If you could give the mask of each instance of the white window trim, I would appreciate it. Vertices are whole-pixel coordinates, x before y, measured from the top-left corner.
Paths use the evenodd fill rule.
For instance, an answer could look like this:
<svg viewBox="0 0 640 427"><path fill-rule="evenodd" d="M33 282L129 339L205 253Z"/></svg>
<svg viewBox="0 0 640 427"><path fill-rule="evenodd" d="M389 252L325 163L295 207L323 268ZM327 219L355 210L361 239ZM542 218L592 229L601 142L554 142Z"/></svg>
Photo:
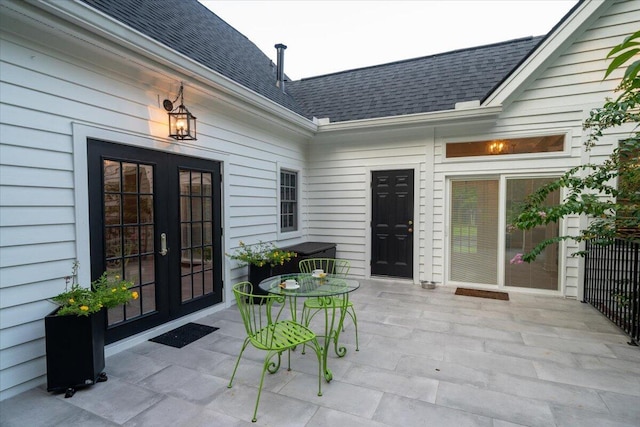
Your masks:
<svg viewBox="0 0 640 427"><path fill-rule="evenodd" d="M443 264L443 284L451 286L473 286L474 284L457 282L449 280L451 268L450 235L452 181L467 180L481 180L494 179L499 182L498 194L499 202L498 212L499 230L506 230L505 214L506 210L506 180L515 178L520 179L534 178L557 177L561 176L564 172L563 170L515 173L498 172L494 174L452 173L445 174L445 217L443 247L446 260ZM539 289L508 287L504 286L504 269L500 263L504 258L506 233L499 233L498 238L498 285L475 284L478 287L503 291L513 291L524 293L565 296L566 286L566 255L567 251L565 242L560 242L558 250L558 290L554 291ZM559 226L559 235L567 235L567 222L561 219ZM567 195L561 190L561 200Z"/></svg>
<svg viewBox="0 0 640 427"><path fill-rule="evenodd" d="M365 198L366 210L365 245L365 259L366 261L364 266L365 278L371 278L371 266L370 262L372 255L372 232L371 227L373 211L372 200L372 173L376 171L393 170L412 169L414 173L414 190L413 253L413 283L418 285L422 276L420 272L420 246L422 242L426 241L425 232L425 228L420 220L423 213L420 203L420 198L423 190L420 186L421 172L421 163L401 163L397 164L376 166L370 166L366 167L366 193ZM429 260L432 254L429 253ZM431 277L432 271L428 276Z"/></svg>
<svg viewBox="0 0 640 427"><path fill-rule="evenodd" d="M304 184L302 171L300 167L294 165L281 162L276 162L276 176L277 214L277 240L285 239L296 238L303 236L303 212L302 189ZM297 206L297 229L290 231L282 231L281 226L281 173L282 170L297 173L297 186L296 190Z"/></svg>
<svg viewBox="0 0 640 427"><path fill-rule="evenodd" d="M507 161L550 158L567 158L571 157L571 149L570 144L572 137L572 133L570 129L555 129L544 132L531 132L509 133L497 135L478 135L473 137L473 141L480 141L498 139L505 139L505 140L522 138L551 136L556 135L564 135L563 150L554 152L529 153L515 154L488 155L480 156L456 157L446 158L446 145L450 143L460 143L471 142L469 137L442 140L442 150L441 163L463 163L474 162L474 163L491 160L492 161Z"/></svg>

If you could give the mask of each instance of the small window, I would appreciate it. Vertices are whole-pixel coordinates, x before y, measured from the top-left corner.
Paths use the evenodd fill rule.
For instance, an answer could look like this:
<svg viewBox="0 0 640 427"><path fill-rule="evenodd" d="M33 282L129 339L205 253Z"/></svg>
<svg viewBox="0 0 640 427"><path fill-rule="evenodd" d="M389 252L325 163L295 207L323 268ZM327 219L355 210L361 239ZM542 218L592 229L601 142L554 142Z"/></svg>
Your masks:
<svg viewBox="0 0 640 427"><path fill-rule="evenodd" d="M280 223L281 231L284 232L294 231L298 229L298 214L297 191L298 183L297 172L281 170L280 175Z"/></svg>
<svg viewBox="0 0 640 427"><path fill-rule="evenodd" d="M560 152L564 150L564 135L549 136L493 140L456 143L446 143L446 157L449 158L513 154L522 154L552 152Z"/></svg>

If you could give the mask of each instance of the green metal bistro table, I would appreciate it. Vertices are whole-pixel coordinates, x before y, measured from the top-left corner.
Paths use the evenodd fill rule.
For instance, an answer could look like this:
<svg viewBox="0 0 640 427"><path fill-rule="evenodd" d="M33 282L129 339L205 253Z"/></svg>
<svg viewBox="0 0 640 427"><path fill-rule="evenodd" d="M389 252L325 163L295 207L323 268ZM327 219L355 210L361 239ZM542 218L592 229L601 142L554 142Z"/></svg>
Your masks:
<svg viewBox="0 0 640 427"><path fill-rule="evenodd" d="M322 353L324 375L327 382L331 381L333 377L331 370L327 366L328 351L332 341L337 357L343 357L348 350L343 346L339 346L338 341L345 315L350 293L358 289L360 285L358 281L352 278L336 275L327 275L321 278L309 273L296 273L292 274L286 274L270 277L260 282L259 287L269 293L287 297L290 305L293 320L297 322L297 298L317 298L322 305L323 300L327 305L327 309L323 310L325 323L324 335L315 334L320 337L324 337L323 355ZM297 286L292 289L282 287L286 280L296 280ZM334 296L341 296L342 304L338 305L332 303ZM336 321L336 311L340 312Z"/></svg>

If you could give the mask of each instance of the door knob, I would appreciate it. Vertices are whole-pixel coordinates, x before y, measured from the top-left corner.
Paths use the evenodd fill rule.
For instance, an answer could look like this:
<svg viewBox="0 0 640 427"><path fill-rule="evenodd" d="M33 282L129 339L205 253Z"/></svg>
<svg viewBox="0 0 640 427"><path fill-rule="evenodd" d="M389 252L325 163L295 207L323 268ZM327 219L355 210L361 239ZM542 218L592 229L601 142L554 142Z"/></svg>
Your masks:
<svg viewBox="0 0 640 427"><path fill-rule="evenodd" d="M412 233L413 231L412 227L411 229L410 227L408 230L409 233Z"/></svg>
<svg viewBox="0 0 640 427"><path fill-rule="evenodd" d="M412 225L413 223L412 219L411 221L410 219L408 222L408 225Z"/></svg>
<svg viewBox="0 0 640 427"><path fill-rule="evenodd" d="M162 233L161 236L161 242L160 246L161 246L159 254L163 256L166 256L167 252L168 254L167 243L167 238L166 233Z"/></svg>

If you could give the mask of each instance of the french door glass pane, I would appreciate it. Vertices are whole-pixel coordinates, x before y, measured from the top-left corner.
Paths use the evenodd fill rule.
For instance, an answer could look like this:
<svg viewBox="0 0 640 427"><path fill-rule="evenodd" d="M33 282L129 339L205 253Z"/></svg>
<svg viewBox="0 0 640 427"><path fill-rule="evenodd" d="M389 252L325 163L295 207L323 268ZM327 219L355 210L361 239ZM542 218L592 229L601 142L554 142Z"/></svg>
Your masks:
<svg viewBox="0 0 640 427"><path fill-rule="evenodd" d="M506 222L507 226L505 242L506 246L504 263L505 269L505 286L553 290L558 290L558 244L549 245L532 263L522 263L512 262L518 253L526 253L542 241L558 236L559 228L558 223L550 223L545 226L539 226L527 231L515 229L512 225L520 211L526 197L541 186L555 180L551 178L533 178L529 179L507 179ZM545 205L550 206L559 203L559 191L556 190L546 198Z"/></svg>
<svg viewBox="0 0 640 427"><path fill-rule="evenodd" d="M212 174L192 170L180 169L180 190L181 196L180 200L181 258L181 302L185 302L213 293L213 268L212 259L211 232L213 225L213 196L211 188L212 182Z"/></svg>
<svg viewBox="0 0 640 427"><path fill-rule="evenodd" d="M132 290L138 292L139 298L125 305L112 308L108 311L108 324L112 325L135 318L156 309L155 292L154 236L153 175L153 166L143 164L110 160L103 160L103 169L104 231L104 251L108 274L122 277L135 283Z"/></svg>
<svg viewBox="0 0 640 427"><path fill-rule="evenodd" d="M498 223L498 192L499 184L498 180L471 180L469 181L452 181L452 198L450 232L450 250L451 254L450 275L450 280L454 281L497 285Z"/></svg>

